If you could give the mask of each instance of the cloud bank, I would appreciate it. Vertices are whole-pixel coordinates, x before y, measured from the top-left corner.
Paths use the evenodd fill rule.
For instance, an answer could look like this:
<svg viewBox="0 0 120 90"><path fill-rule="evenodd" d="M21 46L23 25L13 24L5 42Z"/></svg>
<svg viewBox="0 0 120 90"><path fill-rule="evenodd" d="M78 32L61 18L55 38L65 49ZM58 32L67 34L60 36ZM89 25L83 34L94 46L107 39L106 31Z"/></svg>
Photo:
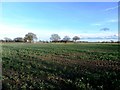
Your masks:
<svg viewBox="0 0 120 90"><path fill-rule="evenodd" d="M24 37L26 33L27 34L29 32L31 32L36 34L39 40L51 40L49 39L52 33L53 34L60 34L58 35L62 38L67 35L68 36L71 38L73 38L75 36L79 36L81 38L103 38L103 39L107 38L111 39L109 38L113 39L111 38L117 38L118 36L118 34L117 33L107 32L107 34L102 32L100 33L88 33L90 34L86 33L74 33L70 32L67 30L62 30L54 31L42 29L38 30L26 29L26 28L14 26L14 27L8 25L4 25L0 24L0 29L1 27L0 32L0 39L4 39L2 38L7 37L13 39L17 37ZM104 31L108 31L111 29L107 28L103 28L100 30Z"/></svg>

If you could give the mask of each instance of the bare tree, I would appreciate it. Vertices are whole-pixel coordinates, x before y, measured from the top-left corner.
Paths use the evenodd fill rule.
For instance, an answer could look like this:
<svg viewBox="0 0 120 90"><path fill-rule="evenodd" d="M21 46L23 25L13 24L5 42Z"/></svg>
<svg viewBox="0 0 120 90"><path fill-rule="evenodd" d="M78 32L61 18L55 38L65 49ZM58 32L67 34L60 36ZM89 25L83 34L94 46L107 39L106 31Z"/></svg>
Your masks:
<svg viewBox="0 0 120 90"><path fill-rule="evenodd" d="M80 40L80 37L76 36L74 36L73 39L76 43L77 40Z"/></svg>
<svg viewBox="0 0 120 90"><path fill-rule="evenodd" d="M69 41L70 41L71 38L69 36L65 36L63 39L63 40L65 43Z"/></svg>
<svg viewBox="0 0 120 90"><path fill-rule="evenodd" d="M71 39L69 36L65 36L63 39L63 40L68 41Z"/></svg>
<svg viewBox="0 0 120 90"><path fill-rule="evenodd" d="M24 40L26 42L30 42L30 43L35 40L37 40L37 38L36 34L32 33L29 33L25 35Z"/></svg>
<svg viewBox="0 0 120 90"><path fill-rule="evenodd" d="M13 39L15 40L13 41L18 42L23 42L25 40L21 37L18 37Z"/></svg>
<svg viewBox="0 0 120 90"><path fill-rule="evenodd" d="M7 37L5 37L4 40L6 42L12 42L12 39Z"/></svg>
<svg viewBox="0 0 120 90"><path fill-rule="evenodd" d="M59 41L61 39L59 35L57 34L52 34L50 38L50 40L55 41Z"/></svg>

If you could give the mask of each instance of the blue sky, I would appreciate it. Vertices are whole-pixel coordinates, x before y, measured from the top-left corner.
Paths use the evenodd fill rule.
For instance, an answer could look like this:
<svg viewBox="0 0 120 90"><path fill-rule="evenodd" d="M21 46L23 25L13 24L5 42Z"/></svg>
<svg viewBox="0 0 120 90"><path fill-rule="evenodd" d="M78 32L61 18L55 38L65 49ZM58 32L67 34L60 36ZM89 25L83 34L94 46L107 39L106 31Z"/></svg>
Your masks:
<svg viewBox="0 0 120 90"><path fill-rule="evenodd" d="M119 7L117 2L55 2L15 2L6 2L2 3L2 21L0 25L1 27L0 34L0 38L8 37L14 39L12 38L19 37L24 37L26 33L31 32L35 33L40 40L49 40L50 36L54 33L59 34L61 38L62 38L67 35L71 37L71 38L76 35L80 37L81 38L105 38L109 37L110 39L115 38L118 36L118 7ZM103 28L108 28L108 30L104 30Z"/></svg>

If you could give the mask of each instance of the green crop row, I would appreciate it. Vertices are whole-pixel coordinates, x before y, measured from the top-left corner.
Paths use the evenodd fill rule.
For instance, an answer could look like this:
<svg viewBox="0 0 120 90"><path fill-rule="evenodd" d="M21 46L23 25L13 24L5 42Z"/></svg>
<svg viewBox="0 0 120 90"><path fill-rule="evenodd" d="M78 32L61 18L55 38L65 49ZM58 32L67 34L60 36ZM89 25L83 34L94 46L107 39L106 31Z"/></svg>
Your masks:
<svg viewBox="0 0 120 90"><path fill-rule="evenodd" d="M110 90L108 89L115 90L119 90L120 88L120 62L118 54L119 54L118 49L119 45L117 44L96 44L98 43L88 44L57 44L32 44L18 43L20 44L14 43L10 43L12 44L2 44L2 66L3 76L2 80L3 84L3 89L6 90L22 90L20 89L29 90L46 90L53 89L64 90L68 89L79 90Z"/></svg>

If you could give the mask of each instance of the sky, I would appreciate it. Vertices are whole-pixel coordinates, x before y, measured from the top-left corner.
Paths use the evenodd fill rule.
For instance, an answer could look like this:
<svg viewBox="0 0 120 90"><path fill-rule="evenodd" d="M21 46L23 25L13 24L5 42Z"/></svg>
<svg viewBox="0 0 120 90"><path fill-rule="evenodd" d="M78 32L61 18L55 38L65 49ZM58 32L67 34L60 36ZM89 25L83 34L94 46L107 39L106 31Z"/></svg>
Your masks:
<svg viewBox="0 0 120 90"><path fill-rule="evenodd" d="M118 36L118 8L119 6L117 2L3 2L0 8L1 12L0 14L2 18L0 20L0 39L4 39L4 37L8 37L12 39L16 38L17 37L23 37L29 32L31 32L37 35L39 41L40 40L50 40L51 33L52 34L57 34L62 38L67 35L71 38L75 37L73 36L78 36L82 39L92 39L113 40L117 40Z"/></svg>

